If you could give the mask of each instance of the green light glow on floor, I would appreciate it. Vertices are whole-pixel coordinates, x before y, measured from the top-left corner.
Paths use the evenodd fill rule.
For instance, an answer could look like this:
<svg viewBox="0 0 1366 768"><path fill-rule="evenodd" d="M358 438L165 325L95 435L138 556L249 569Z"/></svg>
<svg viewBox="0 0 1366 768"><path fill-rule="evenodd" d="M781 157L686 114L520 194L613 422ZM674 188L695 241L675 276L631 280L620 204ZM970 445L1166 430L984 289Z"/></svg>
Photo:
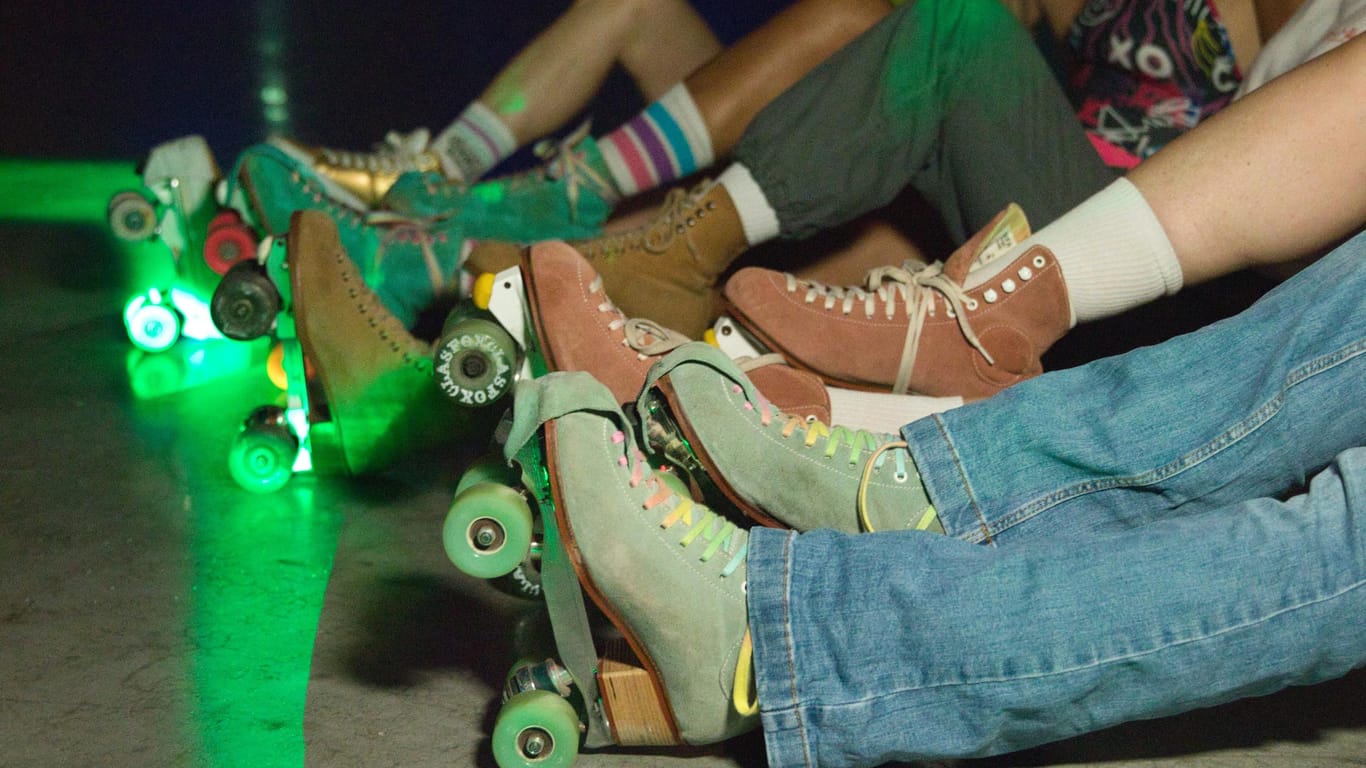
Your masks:
<svg viewBox="0 0 1366 768"><path fill-rule="evenodd" d="M193 539L193 578L188 633L192 651L190 679L194 708L189 725L200 748L194 765L298 768L304 764L303 718L315 636L341 525L341 517L314 503L314 489L309 481L297 479L277 494L262 496L236 490L233 502L196 515Z"/></svg>
<svg viewBox="0 0 1366 768"><path fill-rule="evenodd" d="M109 200L116 191L140 184L134 161L36 160L32 159L0 158L0 219L64 223L91 223L104 221Z"/></svg>
<svg viewBox="0 0 1366 768"><path fill-rule="evenodd" d="M186 690L189 707L178 729L187 765L262 768L302 768L304 762L303 722L314 643L341 525L335 504L316 504L313 477L298 477L278 493L262 497L232 485L212 430L230 428L224 415L226 382L243 381L242 374L260 366L259 380L266 388L265 360L269 342L248 343L190 338L183 336L166 351L149 352L125 340L130 392L135 402L169 404L186 435L184 459L205 448L216 454L203 460L223 469L217 474L188 472L183 516L192 571L184 588L189 606L183 631L188 652ZM0 158L0 219L107 230L109 200L119 191L143 189L136 162ZM92 258L114 259L121 266L108 290L111 321L140 300L175 307L190 335L202 335L203 309L215 278L179 268L168 246L156 239L128 244L110 234ZM200 258L195 269L206 271Z"/></svg>

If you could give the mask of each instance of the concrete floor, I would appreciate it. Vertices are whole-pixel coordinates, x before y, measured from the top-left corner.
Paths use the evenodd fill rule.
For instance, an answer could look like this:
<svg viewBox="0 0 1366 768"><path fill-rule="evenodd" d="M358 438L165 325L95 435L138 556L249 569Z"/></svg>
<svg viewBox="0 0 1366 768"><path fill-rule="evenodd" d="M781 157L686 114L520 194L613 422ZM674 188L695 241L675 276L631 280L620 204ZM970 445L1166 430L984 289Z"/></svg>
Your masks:
<svg viewBox="0 0 1366 768"><path fill-rule="evenodd" d="M539 607L454 571L440 550L439 529L461 466L483 446L477 428L451 446L374 477L307 476L269 497L242 492L229 478L224 455L245 412L275 397L253 348L187 344L157 357L133 352L118 318L139 256L115 246L101 226L107 196L131 181L133 160L152 143L193 131L208 134L223 160L262 132L254 68L250 35L278 15L290 41L284 70L316 88L291 113L300 135L361 147L387 130L444 118L539 21L523 13L508 21L506 49L473 51L476 31L460 27L451 8L419 5L387 27L343 22L380 15L379 6L251 3L223 7L215 26L202 21L202 10L158 1L126 7L116 22L93 28L78 13L19 1L0 11L0 103L7 105L0 140L0 438L8 453L0 469L0 767L49 768L56 766L493 766L488 739L503 675L519 647L545 632ZM1366 766L1366 676L1357 673L1337 682L1160 721L1137 724L973 766ZM1155 316L1184 327L1235 309L1256 286L1237 281L1155 309L1145 317L1080 333L1051 356L1055 367L1170 331ZM761 743L751 737L693 754L608 751L581 758L581 765L708 768L764 765ZM346 45L364 47L417 37L413 58L375 61L336 54L323 30L346 29ZM432 62L436 37L422 17L464 36ZM454 72L461 90L452 95L414 87ZM358 93L379 104L373 115L338 105ZM40 158L40 180L14 158Z"/></svg>

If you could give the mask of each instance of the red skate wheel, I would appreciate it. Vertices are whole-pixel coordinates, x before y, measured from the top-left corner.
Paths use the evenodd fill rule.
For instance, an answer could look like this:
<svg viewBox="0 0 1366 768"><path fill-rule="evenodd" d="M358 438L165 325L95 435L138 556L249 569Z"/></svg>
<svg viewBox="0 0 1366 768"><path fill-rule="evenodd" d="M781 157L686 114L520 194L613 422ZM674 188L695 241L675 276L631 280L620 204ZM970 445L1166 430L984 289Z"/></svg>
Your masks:
<svg viewBox="0 0 1366 768"><path fill-rule="evenodd" d="M225 223L215 227L212 223L206 237L203 256L206 263L214 272L220 275L226 274L235 264L254 257L257 244L256 236L240 221L236 223Z"/></svg>
<svg viewBox="0 0 1366 768"><path fill-rule="evenodd" d="M220 211L214 215L209 224L206 231L211 232L224 226L239 225L244 224L241 215L234 209L228 208Z"/></svg>

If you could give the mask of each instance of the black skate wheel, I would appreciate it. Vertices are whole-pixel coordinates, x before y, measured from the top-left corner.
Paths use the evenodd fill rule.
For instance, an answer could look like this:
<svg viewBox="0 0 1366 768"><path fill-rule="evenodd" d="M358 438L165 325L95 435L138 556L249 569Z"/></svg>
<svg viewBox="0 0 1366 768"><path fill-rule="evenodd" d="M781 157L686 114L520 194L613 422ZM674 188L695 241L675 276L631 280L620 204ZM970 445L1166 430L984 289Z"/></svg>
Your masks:
<svg viewBox="0 0 1366 768"><path fill-rule="evenodd" d="M247 341L262 337L272 330L277 316L281 310L282 301L279 292L261 267L254 261L243 261L228 270L214 292L210 304L210 313L213 323L225 337L236 340Z"/></svg>

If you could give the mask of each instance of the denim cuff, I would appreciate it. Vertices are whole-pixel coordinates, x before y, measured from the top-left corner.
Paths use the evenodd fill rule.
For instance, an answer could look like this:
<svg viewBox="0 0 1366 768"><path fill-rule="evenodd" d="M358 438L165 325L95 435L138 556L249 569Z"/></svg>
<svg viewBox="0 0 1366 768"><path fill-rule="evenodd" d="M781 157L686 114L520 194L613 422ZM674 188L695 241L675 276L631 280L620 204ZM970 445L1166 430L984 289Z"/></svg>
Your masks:
<svg viewBox="0 0 1366 768"><path fill-rule="evenodd" d="M990 537L985 524L985 516L976 501L968 472L955 446L949 424L960 415L961 408L945 413L937 414L911 422L902 427L901 434L907 444L928 496L948 536L979 544Z"/></svg>
<svg viewBox="0 0 1366 768"><path fill-rule="evenodd" d="M761 710L761 719L770 768L811 765L809 746L797 707L795 659L789 621L792 549L797 537L796 532L756 527L751 529L747 565L747 593L749 624L753 645L755 683Z"/></svg>

